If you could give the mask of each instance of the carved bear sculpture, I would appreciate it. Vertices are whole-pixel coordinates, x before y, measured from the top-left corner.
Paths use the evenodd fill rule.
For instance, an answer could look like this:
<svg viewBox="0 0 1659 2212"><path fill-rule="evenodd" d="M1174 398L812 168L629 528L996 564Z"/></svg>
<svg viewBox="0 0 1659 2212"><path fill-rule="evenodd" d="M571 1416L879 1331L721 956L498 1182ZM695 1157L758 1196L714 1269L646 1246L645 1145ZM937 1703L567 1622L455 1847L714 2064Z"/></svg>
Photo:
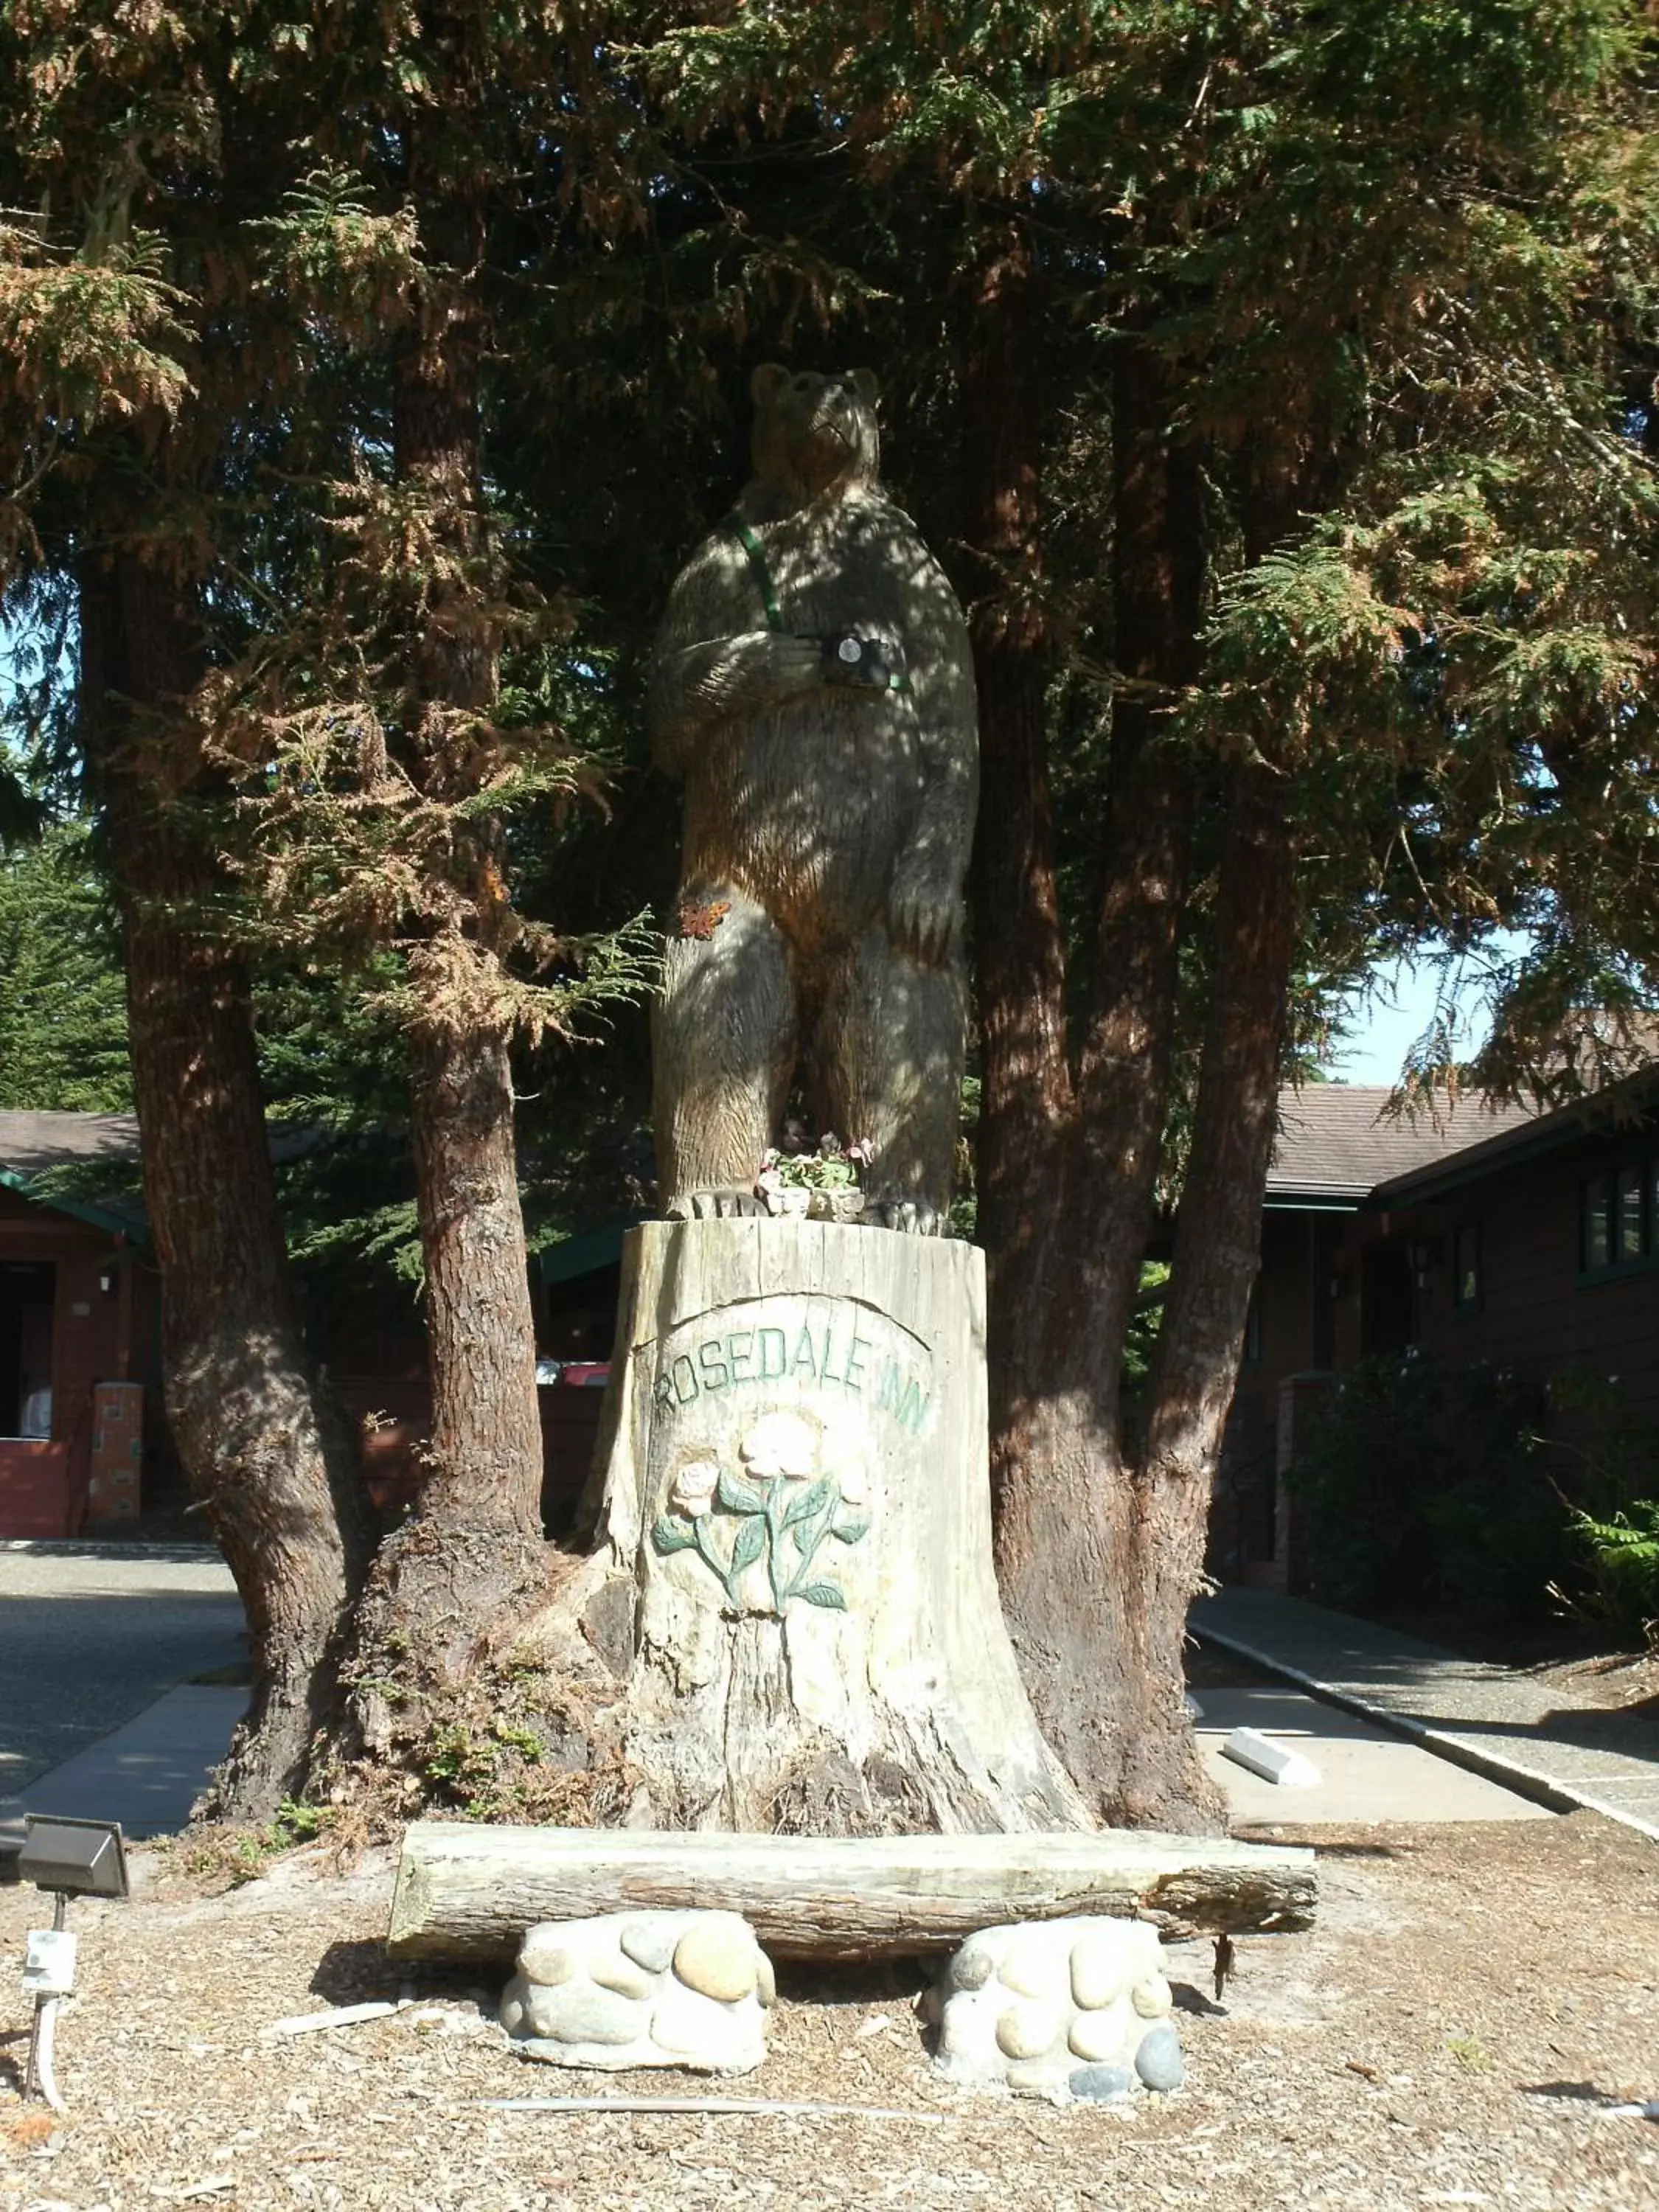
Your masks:
<svg viewBox="0 0 1659 2212"><path fill-rule="evenodd" d="M679 1218L758 1211L753 1184L798 1080L815 1129L872 1143L866 1218L923 1232L941 1229L949 1202L965 1021L962 896L977 796L977 711L966 622L944 573L879 482L874 384L867 375L799 374L770 364L754 375L753 474L732 516L702 544L678 579L655 648L649 697L653 759L686 785L680 906L653 1022L656 1143L667 1212Z"/></svg>

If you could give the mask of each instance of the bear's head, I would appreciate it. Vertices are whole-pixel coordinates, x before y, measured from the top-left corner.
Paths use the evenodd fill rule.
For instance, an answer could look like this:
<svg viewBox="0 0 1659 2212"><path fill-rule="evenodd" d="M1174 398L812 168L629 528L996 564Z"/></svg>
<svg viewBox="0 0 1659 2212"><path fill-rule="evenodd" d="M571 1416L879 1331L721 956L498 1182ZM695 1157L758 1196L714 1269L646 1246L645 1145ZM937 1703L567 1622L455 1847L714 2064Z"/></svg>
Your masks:
<svg viewBox="0 0 1659 2212"><path fill-rule="evenodd" d="M879 460L876 380L866 370L831 375L792 370L772 362L757 369L750 385L755 410L750 456L756 478L786 497L810 500L877 479Z"/></svg>

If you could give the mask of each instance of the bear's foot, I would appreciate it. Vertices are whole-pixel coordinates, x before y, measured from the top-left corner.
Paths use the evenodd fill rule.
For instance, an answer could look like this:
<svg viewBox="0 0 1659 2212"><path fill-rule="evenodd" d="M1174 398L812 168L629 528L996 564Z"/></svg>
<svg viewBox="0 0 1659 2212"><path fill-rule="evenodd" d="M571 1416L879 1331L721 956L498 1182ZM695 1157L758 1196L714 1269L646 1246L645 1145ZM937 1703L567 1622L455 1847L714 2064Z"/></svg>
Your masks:
<svg viewBox="0 0 1659 2212"><path fill-rule="evenodd" d="M948 1214L924 1200L895 1198L866 1200L862 1215L863 1223L905 1234L921 1236L943 1236L948 1232Z"/></svg>
<svg viewBox="0 0 1659 2212"><path fill-rule="evenodd" d="M665 1211L669 1220L679 1221L760 1216L768 1212L764 1200L750 1187L723 1186L684 1193L670 1200Z"/></svg>

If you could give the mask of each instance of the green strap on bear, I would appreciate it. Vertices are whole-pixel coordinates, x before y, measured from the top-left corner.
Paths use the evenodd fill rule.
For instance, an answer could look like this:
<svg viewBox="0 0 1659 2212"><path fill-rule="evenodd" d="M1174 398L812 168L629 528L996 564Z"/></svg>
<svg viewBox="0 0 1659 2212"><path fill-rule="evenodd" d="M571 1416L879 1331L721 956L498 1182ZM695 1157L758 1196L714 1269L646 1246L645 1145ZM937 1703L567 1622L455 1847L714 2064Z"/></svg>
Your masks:
<svg viewBox="0 0 1659 2212"><path fill-rule="evenodd" d="M785 627L769 567L761 544L752 530L738 514L728 517L726 526L742 547L760 591L769 629L781 634Z"/></svg>
<svg viewBox="0 0 1659 2212"><path fill-rule="evenodd" d="M738 513L729 514L725 526L740 544L760 592L768 626L773 632L781 634L785 627L772 574L763 549L756 533ZM907 675L895 672L888 677L888 689L894 693L908 694L911 689Z"/></svg>

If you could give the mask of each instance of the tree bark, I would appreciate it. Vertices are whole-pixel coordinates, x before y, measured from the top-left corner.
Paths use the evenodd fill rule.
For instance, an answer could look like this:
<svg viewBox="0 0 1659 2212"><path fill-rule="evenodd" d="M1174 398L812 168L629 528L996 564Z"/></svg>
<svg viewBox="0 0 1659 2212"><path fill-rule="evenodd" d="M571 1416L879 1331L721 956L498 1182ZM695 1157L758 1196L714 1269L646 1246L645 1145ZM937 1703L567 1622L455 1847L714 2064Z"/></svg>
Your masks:
<svg viewBox="0 0 1659 2212"><path fill-rule="evenodd" d="M981 1156L1002 1179L984 1227L993 1266L992 1392L998 1579L1028 1691L1049 1741L1097 1816L1213 1830L1222 1812L1199 1766L1182 1703L1179 1634L1148 1633L1147 1613L1168 1602L1166 1588L1141 1577L1144 1503L1125 1455L1119 1404L1122 1352L1150 1232L1168 1091L1194 799L1191 771L1162 741L1162 721L1194 662L1202 567L1196 460L1172 441L1168 378L1152 350L1130 335L1120 343L1114 382L1114 606L1116 659L1125 682L1115 706L1091 1002L1073 1070L1065 1042L1064 976L1048 811L1043 660L1027 653L1016 685L996 664L1019 653L1020 639L981 611L983 788L977 914L981 1021L986 1054ZM963 413L969 431L1001 425L976 451L981 528L1016 514L1026 539L1037 534L1030 412L1018 396L1038 334L1005 319L967 356ZM1164 1714L1163 1784L1156 1789L1133 1739L1150 1709Z"/></svg>
<svg viewBox="0 0 1659 2212"><path fill-rule="evenodd" d="M434 913L407 957L411 1005L412 1125L434 1422L429 1470L413 1517L383 1544L360 1610L350 1747L384 1756L407 1731L422 1731L422 1692L451 1692L514 1633L544 1590L548 1559L540 1517L542 1453L527 1261L516 1172L508 1014L503 1008L494 931L501 907L494 832L485 823L457 833L453 883L434 890ZM482 217L470 205L453 205L437 221L448 259L393 368L393 434L398 477L418 498L426 527L446 556L444 574L408 579L404 750L408 766L432 799L450 799L469 793L470 722L490 713L497 695L500 642L489 592L489 546L481 487L478 376L483 329L470 279L483 252ZM395 1703L378 1686L388 1677L398 1685Z"/></svg>
<svg viewBox="0 0 1659 2212"><path fill-rule="evenodd" d="M385 1755L399 1738L405 1701L388 1702L380 1683L394 1680L400 1692L452 1690L510 1638L544 1589L547 1557L541 1522L542 1444L535 1376L534 1330L515 1162L507 1041L471 1007L468 965L455 974L453 946L437 945L410 958L410 983L454 1015L422 1020L413 1038L412 1115L433 1419L428 1468L415 1514L383 1543L359 1610L354 1709L358 1747Z"/></svg>
<svg viewBox="0 0 1659 2212"><path fill-rule="evenodd" d="M1006 1424L999 1379L1019 1368L1018 1327L1030 1310L1029 1292L1043 1273L1048 1229L1066 1203L1053 1168L1073 1120L1073 1099L1066 1042L1065 942L1055 876L1047 746L1048 691L1055 657L1041 596L1039 489L1045 434L1041 373L1041 286L1030 243L1012 224L982 263L964 303L962 378L963 451L971 569L968 595L981 722L981 802L970 887L974 921L981 1091L977 1157L978 1230L992 1275L993 1483L1003 1474L995 1446Z"/></svg>
<svg viewBox="0 0 1659 2212"><path fill-rule="evenodd" d="M140 1125L147 1208L161 1276L165 1405L183 1467L232 1571L248 1618L254 1673L252 1701L216 1784L210 1808L227 1819L265 1820L300 1786L312 1737L331 1706L345 1620L368 1547L354 1455L344 1424L319 1396L298 1326L269 1154L246 972L232 948L203 919L228 890L209 851L164 801L134 747L148 738L165 758L169 719L202 669L198 624L179 585L129 550L82 569L81 728L107 823L111 866L124 920L132 1071ZM162 774L188 788L197 767L183 736Z"/></svg>

